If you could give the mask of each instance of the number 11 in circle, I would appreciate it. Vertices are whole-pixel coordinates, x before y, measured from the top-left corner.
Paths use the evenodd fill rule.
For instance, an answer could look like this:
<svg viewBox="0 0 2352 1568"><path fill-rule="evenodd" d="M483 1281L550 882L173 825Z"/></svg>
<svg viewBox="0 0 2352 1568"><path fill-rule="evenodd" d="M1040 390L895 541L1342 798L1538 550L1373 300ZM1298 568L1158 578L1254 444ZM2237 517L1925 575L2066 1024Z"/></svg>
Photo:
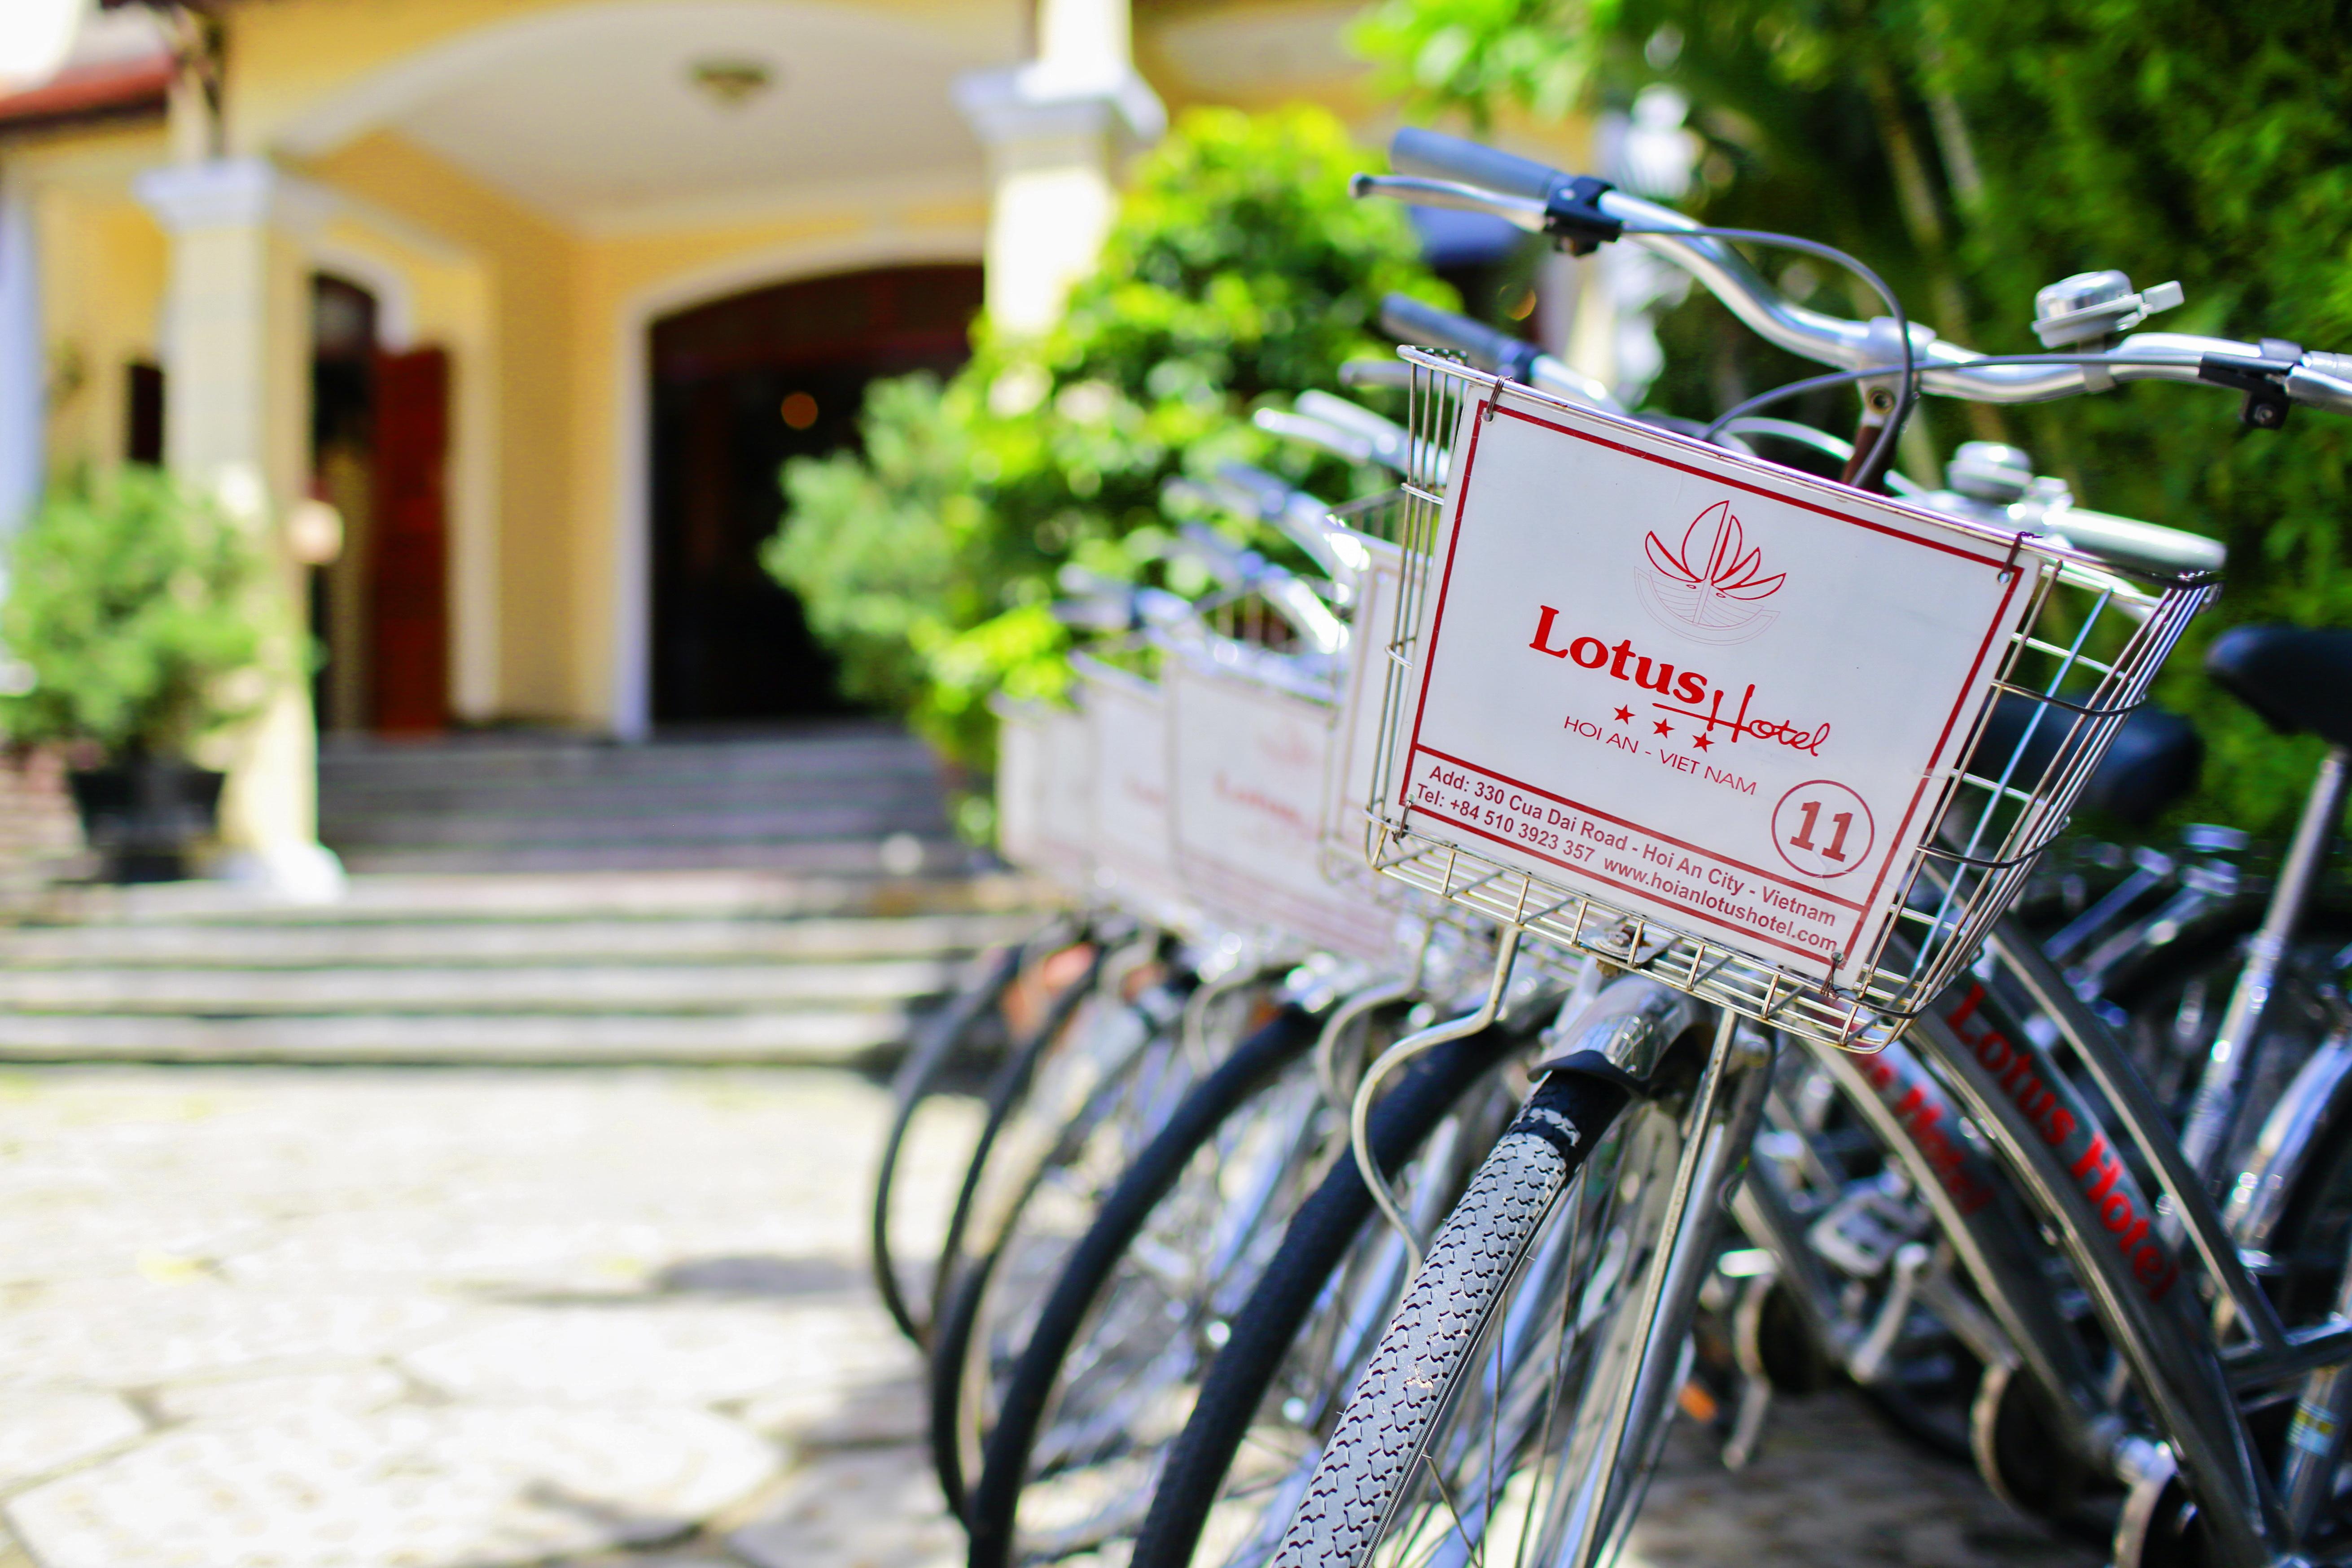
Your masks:
<svg viewBox="0 0 2352 1568"><path fill-rule="evenodd" d="M1854 816L1852 811L1839 812L1831 817L1834 834L1827 845L1820 847L1818 852L1826 859L1842 862L1847 858L1843 851ZM1812 852L1816 847L1813 837L1821 808L1821 802L1809 800L1800 804L1798 808L1803 818L1801 829L1789 840L1792 847Z"/></svg>
<svg viewBox="0 0 2352 1568"><path fill-rule="evenodd" d="M1856 791L1834 781L1816 779L1801 784L1783 795L1774 807L1770 824L1773 847L1783 862L1809 878L1830 879L1846 875L1870 859L1876 837L1870 808Z"/></svg>

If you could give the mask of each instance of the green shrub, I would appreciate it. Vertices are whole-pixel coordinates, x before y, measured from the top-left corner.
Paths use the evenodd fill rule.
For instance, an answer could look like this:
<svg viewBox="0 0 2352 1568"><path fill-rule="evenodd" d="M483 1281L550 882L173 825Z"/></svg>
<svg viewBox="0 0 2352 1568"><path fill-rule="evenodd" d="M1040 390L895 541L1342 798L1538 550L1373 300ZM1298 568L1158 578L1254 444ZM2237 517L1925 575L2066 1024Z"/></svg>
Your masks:
<svg viewBox="0 0 2352 1568"><path fill-rule="evenodd" d="M259 563L252 545L215 507L151 468L131 467L100 476L83 471L54 488L9 552L9 580L0 634L26 689L7 696L0 709L9 737L19 742L86 742L114 753L184 754L201 733L244 710L224 695L232 677L255 666L263 647L251 600Z"/></svg>
<svg viewBox="0 0 2352 1568"><path fill-rule="evenodd" d="M1167 556L1174 521L1161 510L1162 485L1234 458L1264 463L1339 500L1381 481L1268 440L1247 422L1252 403L1268 395L1336 386L1341 361L1391 351L1371 331L1379 297L1396 289L1450 305L1452 292L1422 268L1411 224L1394 204L1354 202L1347 178L1374 163L1327 112L1303 109L1256 117L1222 110L1193 110L1139 166L1096 274L1075 289L1063 321L1040 341L1013 341L979 323L971 362L948 382L919 376L876 384L862 413L862 451L788 463L782 477L790 521L766 547L768 569L800 597L814 631L839 656L846 693L909 714L924 733L956 757L984 767L992 747L992 693L1051 698L1066 685L1066 637L1048 612L1056 572L1068 562L1116 578L1200 591Z"/></svg>

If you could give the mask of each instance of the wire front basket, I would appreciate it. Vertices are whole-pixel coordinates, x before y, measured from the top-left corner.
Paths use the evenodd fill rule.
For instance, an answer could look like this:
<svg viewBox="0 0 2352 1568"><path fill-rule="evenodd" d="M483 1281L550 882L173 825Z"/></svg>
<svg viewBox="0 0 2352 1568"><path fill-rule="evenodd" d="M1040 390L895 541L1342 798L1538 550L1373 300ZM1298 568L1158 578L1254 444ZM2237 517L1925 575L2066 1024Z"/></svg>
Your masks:
<svg viewBox="0 0 2352 1568"><path fill-rule="evenodd" d="M1573 406L1424 350L1399 351L1410 366L1410 481L1391 498L1349 509L1337 520L1402 550L1402 574L1386 643L1379 725L1359 849L1373 870L1536 938L1636 971L1783 1030L1855 1049L1876 1049L1927 1007L1968 963L2064 824L2069 809L2190 618L2216 592L2211 578L2156 579L2127 573L2050 538L1973 529L2007 555L2030 599L1997 648L1994 678L1948 763L1926 778L1921 795L1932 828L1893 870L1900 897L1864 953L1838 953L1834 983L1618 902L1576 876L1543 874L1488 855L1404 801L1421 644L1437 585L1431 567L1446 503L1450 447L1465 411L1508 395L1514 407Z"/></svg>

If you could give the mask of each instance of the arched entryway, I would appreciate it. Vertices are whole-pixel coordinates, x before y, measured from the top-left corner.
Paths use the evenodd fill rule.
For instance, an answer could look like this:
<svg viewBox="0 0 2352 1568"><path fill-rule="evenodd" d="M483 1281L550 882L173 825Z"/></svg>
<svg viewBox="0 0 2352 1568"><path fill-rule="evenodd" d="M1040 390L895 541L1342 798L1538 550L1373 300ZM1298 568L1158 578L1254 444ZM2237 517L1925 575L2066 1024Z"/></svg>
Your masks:
<svg viewBox="0 0 2352 1568"><path fill-rule="evenodd" d="M967 330L982 301L982 270L974 265L924 265L866 269L748 291L660 319L651 327L650 680L653 721L668 726L751 722L840 711L830 663L808 633L795 600L761 569L760 547L785 519L778 476L786 458L827 454L856 441L856 416L870 381L919 370L950 372L968 356Z"/></svg>

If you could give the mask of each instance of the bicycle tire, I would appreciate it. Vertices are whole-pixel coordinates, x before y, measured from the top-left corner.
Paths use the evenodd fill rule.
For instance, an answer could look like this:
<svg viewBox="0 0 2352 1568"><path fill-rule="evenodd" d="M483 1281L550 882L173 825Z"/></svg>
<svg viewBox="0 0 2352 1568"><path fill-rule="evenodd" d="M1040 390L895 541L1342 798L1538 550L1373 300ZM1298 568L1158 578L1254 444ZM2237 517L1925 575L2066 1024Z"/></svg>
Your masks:
<svg viewBox="0 0 2352 1568"><path fill-rule="evenodd" d="M1028 944L1014 944L1000 951L975 984L965 989L940 1013L929 1021L893 1076L890 1087L893 1110L881 1149L871 1205L869 1260L872 1275L887 1312L903 1335L919 1347L928 1342L929 1305L919 1314L906 1298L890 1235L898 1164L916 1114L961 1054L971 1031L989 1016L1019 973L1028 953Z"/></svg>
<svg viewBox="0 0 2352 1568"><path fill-rule="evenodd" d="M930 1321L926 1328L936 1332L941 1302L950 1300L954 1269L989 1160L1007 1121L1017 1110L1033 1079L1039 1062L1068 1026L1082 1002L1096 990L1108 954L1098 942L1085 971L1054 997L1038 1023L1001 1064L986 1090L983 1121L946 1227L933 1270Z"/></svg>
<svg viewBox="0 0 2352 1568"><path fill-rule="evenodd" d="M1012 1550L1018 1506L1036 1437L1063 1365L1122 1257L1195 1157L1225 1123L1305 1052L1318 1037L1319 1017L1300 1007L1286 1006L1241 1044L1187 1098L1119 1182L1071 1255L1046 1301L1003 1396L979 1481L970 1491L966 1511L971 1568L1003 1568Z"/></svg>
<svg viewBox="0 0 2352 1568"><path fill-rule="evenodd" d="M1453 1403L1459 1375L1475 1356L1491 1315L1514 1280L1556 1204L1628 1100L1622 1087L1596 1078L1559 1072L1546 1079L1486 1160L1429 1251L1352 1394L1274 1559L1276 1568L1357 1568L1378 1546L1442 1417Z"/></svg>
<svg viewBox="0 0 2352 1568"><path fill-rule="evenodd" d="M1187 1568L1237 1453L1311 1310L1374 1213L1373 1198L1353 1159L1337 1161L1289 1225L1276 1254L1232 1324L1230 1336L1209 1371L1184 1429L1169 1452L1129 1568ZM1373 1157L1384 1174L1393 1176L1475 1087L1526 1039L1524 1035L1498 1026L1433 1047L1410 1067L1374 1108L1367 1128Z"/></svg>
<svg viewBox="0 0 2352 1568"><path fill-rule="evenodd" d="M929 1435L935 1471L950 1513L962 1521L968 1502L968 1484L980 1468L982 1411L968 1400L967 1383L976 1342L1000 1349L983 1331L983 1319L1006 1299L1008 1249L1038 1193L1059 1172L1072 1170L1091 1140L1133 1119L1119 1112L1142 1108L1151 1131L1161 1119L1149 1109L1157 1102L1171 1111L1191 1086L1180 1043L1182 1008L1169 1003L1179 993L1162 987L1156 1009L1150 997L1121 1006L1139 1026L1131 1044L1111 1061L1093 1063L1096 1071L1060 1121L1043 1121L1033 1091L1030 1103L1011 1110L1000 1124L1000 1145L1019 1117L1026 1121L1011 1141L1023 1153L1018 1163L989 1174L984 1205L980 1184L941 1273L941 1302L929 1352ZM1016 1294L1015 1300L1039 1300L1051 1285L1050 1276L1030 1296ZM1134 1142L1137 1154L1151 1134L1147 1130Z"/></svg>

